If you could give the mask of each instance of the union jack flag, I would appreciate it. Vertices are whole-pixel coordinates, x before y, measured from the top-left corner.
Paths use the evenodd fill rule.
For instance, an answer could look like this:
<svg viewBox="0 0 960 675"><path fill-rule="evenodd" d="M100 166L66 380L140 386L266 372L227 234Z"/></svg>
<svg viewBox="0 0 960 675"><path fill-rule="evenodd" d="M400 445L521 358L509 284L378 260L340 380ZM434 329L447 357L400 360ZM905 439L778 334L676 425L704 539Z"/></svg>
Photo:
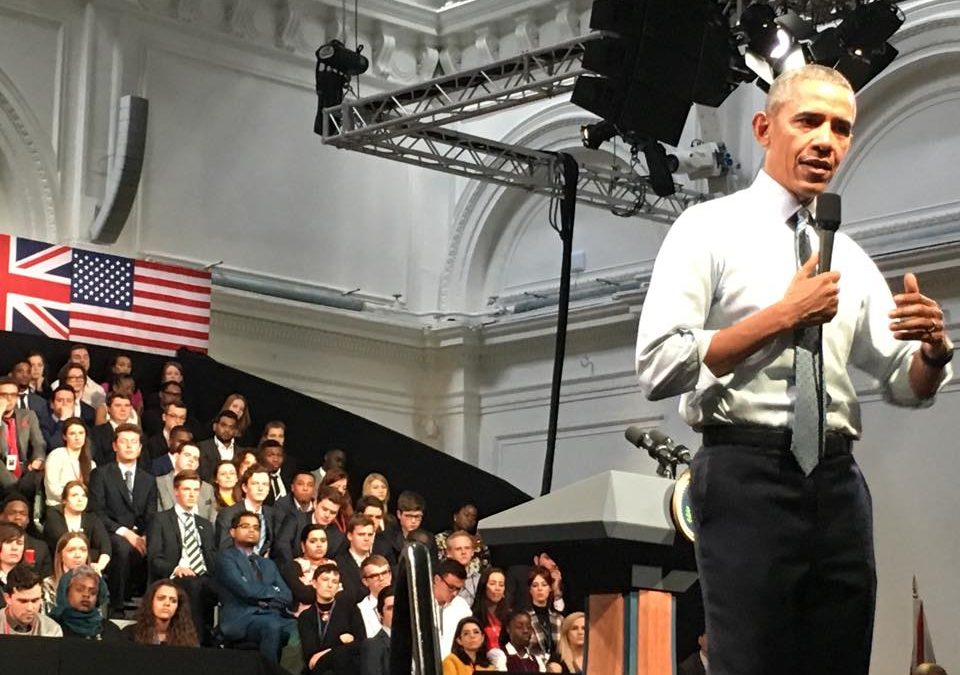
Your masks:
<svg viewBox="0 0 960 675"><path fill-rule="evenodd" d="M45 336L58 339L69 339L70 294L72 273L72 249L66 246L54 245L0 233L0 313L4 330Z"/></svg>

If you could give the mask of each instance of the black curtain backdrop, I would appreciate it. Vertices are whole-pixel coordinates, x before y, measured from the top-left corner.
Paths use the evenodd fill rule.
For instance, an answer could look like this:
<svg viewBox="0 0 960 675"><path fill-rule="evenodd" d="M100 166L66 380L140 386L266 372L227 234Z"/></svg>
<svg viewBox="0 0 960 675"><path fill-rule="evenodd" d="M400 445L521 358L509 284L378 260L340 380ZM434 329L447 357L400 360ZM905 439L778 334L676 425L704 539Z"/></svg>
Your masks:
<svg viewBox="0 0 960 675"><path fill-rule="evenodd" d="M396 496L403 490L412 490L424 496L428 502L423 526L435 532L450 528L453 510L466 500L476 503L482 518L529 500L529 496L506 481L369 420L263 379L219 363L210 357L182 349L177 357L185 371L185 395L190 405L189 412L205 431L197 440L212 436L211 421L228 395L240 392L247 398L252 419L251 434L257 439L266 421L282 420L287 426L285 444L290 461L297 467L311 469L319 466L326 451L337 447L346 451L351 495L358 498L364 477L371 472L384 473L390 484L391 512L395 511ZM47 379L52 382L68 357L69 342L0 331L0 372L7 373L12 365L33 350L41 351L47 359ZM168 357L122 350L132 357L137 385L145 395L158 389L162 365ZM91 375L98 383L108 380L108 362L118 350L90 345Z"/></svg>

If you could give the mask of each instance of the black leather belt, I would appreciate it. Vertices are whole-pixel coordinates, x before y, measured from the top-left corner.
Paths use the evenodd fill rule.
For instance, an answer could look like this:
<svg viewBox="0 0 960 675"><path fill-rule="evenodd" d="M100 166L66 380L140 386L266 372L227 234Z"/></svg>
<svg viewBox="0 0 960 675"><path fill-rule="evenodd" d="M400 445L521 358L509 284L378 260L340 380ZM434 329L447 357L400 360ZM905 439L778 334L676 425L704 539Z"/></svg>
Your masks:
<svg viewBox="0 0 960 675"><path fill-rule="evenodd" d="M783 428L741 425L715 425L704 427L702 434L703 446L724 445L742 445L788 452L791 451L792 430ZM833 455L848 454L852 452L853 438L839 432L829 431L826 435L823 457L828 457Z"/></svg>

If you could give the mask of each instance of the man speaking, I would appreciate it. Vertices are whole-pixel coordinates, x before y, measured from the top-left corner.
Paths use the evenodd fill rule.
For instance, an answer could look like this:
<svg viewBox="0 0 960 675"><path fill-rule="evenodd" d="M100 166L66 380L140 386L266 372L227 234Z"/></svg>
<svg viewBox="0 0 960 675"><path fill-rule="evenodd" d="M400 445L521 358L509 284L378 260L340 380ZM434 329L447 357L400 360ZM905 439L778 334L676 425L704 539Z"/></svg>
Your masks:
<svg viewBox="0 0 960 675"><path fill-rule="evenodd" d="M953 352L938 303L923 295L913 274L904 275L902 292L893 297L877 267L851 239L839 233L833 243L830 269L818 270L817 203L850 147L856 110L854 92L842 75L828 68L813 65L783 74L771 87L764 108L751 121L755 138L765 150L763 169L750 187L731 196L691 207L674 223L659 252L640 320L636 358L641 387L650 400L681 394L681 411L688 423L703 434L703 446L692 462L691 498L698 527L697 558L705 606L711 675L866 675L869 669L876 587L870 494L851 451L861 432L860 408L847 366L853 365L877 379L886 400L899 406L926 407L951 373L948 365Z"/></svg>

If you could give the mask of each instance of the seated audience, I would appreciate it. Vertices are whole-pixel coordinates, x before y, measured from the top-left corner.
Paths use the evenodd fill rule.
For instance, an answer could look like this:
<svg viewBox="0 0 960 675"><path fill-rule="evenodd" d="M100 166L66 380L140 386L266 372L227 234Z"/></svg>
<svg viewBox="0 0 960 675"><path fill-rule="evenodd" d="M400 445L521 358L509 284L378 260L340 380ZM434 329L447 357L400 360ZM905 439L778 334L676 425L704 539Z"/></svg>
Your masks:
<svg viewBox="0 0 960 675"><path fill-rule="evenodd" d="M327 535L323 525L311 524L303 528L300 537L300 555L288 562L283 563L280 567L281 575L291 591L294 600L293 615L297 616L314 602L315 590L312 584L313 573L319 565L331 561L326 557L327 551Z"/></svg>
<svg viewBox="0 0 960 675"><path fill-rule="evenodd" d="M502 569L490 566L480 577L478 584L476 596L472 608L473 614L478 620L485 634L487 651L499 648L501 632L504 618L510 610L510 604L505 595L506 578Z"/></svg>
<svg viewBox="0 0 960 675"><path fill-rule="evenodd" d="M464 566L467 571L467 577L460 595L471 607L476 595L480 576L479 565L472 565L475 559L475 547L472 535L464 531L456 531L443 538L446 549L446 557L455 560Z"/></svg>
<svg viewBox="0 0 960 675"><path fill-rule="evenodd" d="M101 641L117 641L121 636L119 628L112 622L104 618L104 614L101 608L108 603L109 593L102 577L90 565L82 565L65 573L58 583L55 606L50 610L49 615L60 624L64 637Z"/></svg>
<svg viewBox="0 0 960 675"><path fill-rule="evenodd" d="M56 622L42 613L42 595L39 575L27 566L19 565L9 571L3 589L4 608L0 615L0 635L16 635L46 637L62 637L62 630Z"/></svg>
<svg viewBox="0 0 960 675"><path fill-rule="evenodd" d="M110 411L110 394L116 394L126 398L130 403L130 409L127 413L123 423L140 424L140 415L133 401L134 394L136 390L136 382L132 375L121 375L113 377L112 390L107 393L106 403L96 408L96 424L100 425L112 420L118 420L117 410Z"/></svg>
<svg viewBox="0 0 960 675"><path fill-rule="evenodd" d="M372 546L375 532L373 521L364 515L356 514L350 518L346 535L348 543L347 549L334 556L340 571L340 578L345 598L356 604L367 594L365 586L362 582L361 565L372 552Z"/></svg>
<svg viewBox="0 0 960 675"><path fill-rule="evenodd" d="M72 418L77 418L81 420L85 427L92 422L75 415L76 394L73 388L67 384L63 384L52 392L51 399L49 403L50 413L45 419L41 420L41 429L47 449L61 447L64 443L63 434L63 425L65 420Z"/></svg>
<svg viewBox="0 0 960 675"><path fill-rule="evenodd" d="M385 511L384 502L372 495L365 495L358 500L356 506L356 513L367 516L374 522L375 532L373 547L373 552L386 557L392 566L397 564L396 552L391 542L390 536L382 527Z"/></svg>
<svg viewBox="0 0 960 675"><path fill-rule="evenodd" d="M27 361L30 366L30 379L29 386L30 390L45 399L49 399L52 393L52 389L47 379L46 371L47 365L46 359L42 353L34 350L29 352L27 356Z"/></svg>
<svg viewBox="0 0 960 675"><path fill-rule="evenodd" d="M93 427L90 433L91 450L94 461L99 465L104 465L114 460L113 445L114 433L117 427L123 424L136 424L131 421L132 405L128 396L120 392L111 392L107 399L107 419Z"/></svg>
<svg viewBox="0 0 960 675"><path fill-rule="evenodd" d="M348 483L349 479L347 474L344 470L336 468L332 468L325 473L320 486L328 486L337 490L343 498L341 501L341 507L336 518L335 522L337 526L343 534L347 534L347 527L351 517L353 516L353 508L350 502L349 487Z"/></svg>
<svg viewBox="0 0 960 675"><path fill-rule="evenodd" d="M29 530L30 519L29 506L25 497L16 493L8 495L4 500L0 512L0 521L14 524L20 527L24 532L24 541L23 562L42 576L50 574L52 569L52 561L49 548L44 541L33 536Z"/></svg>
<svg viewBox="0 0 960 675"><path fill-rule="evenodd" d="M190 441L177 446L174 456L174 468L169 472L156 478L158 502L158 511L172 509L175 503L175 476L185 471L196 472L199 465L199 448ZM196 514L213 524L217 516L213 486L201 480L198 500L196 504Z"/></svg>
<svg viewBox="0 0 960 675"><path fill-rule="evenodd" d="M133 370L133 362L130 355L122 353L115 353L109 360L108 365L110 376L107 382L100 383L106 394L109 394L114 387L116 379L121 376L132 376ZM142 394L135 385L131 393L131 401L136 412L142 413L144 405Z"/></svg>
<svg viewBox="0 0 960 675"><path fill-rule="evenodd" d="M251 446L255 445L256 440L253 436L251 427L252 419L249 409L248 401L245 396L239 393L233 393L226 398L220 409L220 412L229 411L233 412L237 418L237 432L235 437L241 445L247 446Z"/></svg>
<svg viewBox="0 0 960 675"><path fill-rule="evenodd" d="M382 531L388 527L396 525L396 518L389 511L389 501L390 497L389 484L386 477L382 473L372 472L366 476L363 482L361 492L361 497L372 496L382 501L384 516L382 521L377 528Z"/></svg>
<svg viewBox="0 0 960 675"><path fill-rule="evenodd" d="M551 656L547 664L547 672L557 673L578 674L583 672L583 659L585 639L585 614L581 612L573 612L562 620L557 652Z"/></svg>
<svg viewBox="0 0 960 675"><path fill-rule="evenodd" d="M179 361L173 360L168 360L162 364L158 381L159 385L158 390L154 393L144 397L144 407L148 410L163 410L162 392L166 384L175 384L179 393L177 399L186 401L182 395L185 384L185 380L183 366Z"/></svg>
<svg viewBox="0 0 960 675"><path fill-rule="evenodd" d="M445 657L442 662L442 675L468 675L477 671L491 671L495 669L488 659L486 654L484 634L476 618L469 616L460 620L456 627L453 647L450 654Z"/></svg>
<svg viewBox="0 0 960 675"><path fill-rule="evenodd" d="M145 581L146 567L146 533L157 510L157 491L155 478L137 464L141 451L141 431L135 425L123 424L115 429L113 447L116 460L93 470L90 482L90 494L91 510L98 515L110 535L112 554L110 562L105 572L108 580L111 618L118 617L123 618L124 602L132 596L132 588L128 587L131 578Z"/></svg>
<svg viewBox="0 0 960 675"><path fill-rule="evenodd" d="M31 410L35 413L42 428L45 422L45 418L49 417L49 408L46 399L32 391L30 387L31 375L31 365L26 360L15 363L9 374L19 387L17 403L17 408Z"/></svg>
<svg viewBox="0 0 960 675"><path fill-rule="evenodd" d="M563 617L560 613L554 609L552 599L552 586L553 580L551 572L546 567L534 567L528 577L528 591L531 607L528 611L531 619L532 636L529 646L530 652L536 657L547 659L553 654L558 645Z"/></svg>
<svg viewBox="0 0 960 675"><path fill-rule="evenodd" d="M390 675L390 646L393 614L394 610L394 593L392 587L388 586L381 590L378 596L376 610L381 628L378 633L361 643L360 652L360 675Z"/></svg>
<svg viewBox="0 0 960 675"><path fill-rule="evenodd" d="M0 377L0 494L15 489L29 497L36 493L43 477L42 473L46 456L46 443L41 432L37 415L31 409L17 409L19 387L11 377Z"/></svg>
<svg viewBox="0 0 960 675"><path fill-rule="evenodd" d="M512 600L515 609L527 610L531 608L530 596L528 590L530 574L534 567L542 567L549 571L552 579L552 589L553 609L560 613L565 612L565 602L563 598L562 577L560 568L554 560L544 551L532 558L533 565L511 565L507 571L507 594Z"/></svg>
<svg viewBox="0 0 960 675"><path fill-rule="evenodd" d="M314 509L311 514L299 513L292 517L287 517L282 525L277 544L276 556L281 563L292 559L300 533L308 525L313 524L322 525L327 535L327 558L334 559L347 545L346 539L335 524L335 520L341 506L342 497L338 491L330 487L320 487Z"/></svg>
<svg viewBox="0 0 960 675"><path fill-rule="evenodd" d="M232 411L221 411L213 423L213 436L198 443L201 452L200 463L200 474L202 479L208 482L212 482L216 468L220 461L224 459L230 460L234 458L236 448L235 439L237 435L237 417ZM238 474L243 476L243 470L238 466Z"/></svg>
<svg viewBox="0 0 960 675"><path fill-rule="evenodd" d="M707 650L708 640L705 632L698 635L698 650L691 654L678 665L678 675L706 675L706 670L708 662Z"/></svg>
<svg viewBox="0 0 960 675"><path fill-rule="evenodd" d="M340 573L335 563L320 564L314 573L315 603L298 617L297 624L307 672L313 675L356 675L359 671L359 645L366 637L362 619L356 605L337 592L340 586Z"/></svg>
<svg viewBox="0 0 960 675"><path fill-rule="evenodd" d="M258 464L257 457L255 450L250 448L238 448L235 454L234 459L235 466L237 467L238 475L242 476L248 468L257 464Z"/></svg>
<svg viewBox="0 0 960 675"><path fill-rule="evenodd" d="M290 483L292 479L291 465L285 461L286 459L283 446L280 442L270 439L261 440L258 450L258 462L269 470L270 482L270 489L266 503L271 506L290 493Z"/></svg>
<svg viewBox="0 0 960 675"><path fill-rule="evenodd" d="M255 465L248 469L241 479L241 489L244 499L238 503L219 511L216 521L216 530L219 549L222 550L233 547L233 540L229 532L234 516L242 512L253 512L260 520L259 539L254 546L254 552L264 557L273 557L280 528L280 520L272 507L263 504L269 489L269 479L267 470L263 466Z"/></svg>
<svg viewBox="0 0 960 675"><path fill-rule="evenodd" d="M147 447L151 473L156 476L163 475L173 470L173 455L177 447L184 443L194 441L194 436L191 430L183 425L176 425L169 430L152 437L148 443L152 442L152 448ZM176 409L175 404L171 404L168 409Z"/></svg>
<svg viewBox="0 0 960 675"><path fill-rule="evenodd" d="M238 475L236 467L231 460L220 460L216 468L214 484L217 510L233 505L242 498L238 483Z"/></svg>
<svg viewBox="0 0 960 675"><path fill-rule="evenodd" d="M402 491L397 499L397 529L386 532L391 536L394 549L398 555L410 533L421 528L426 506L425 498L413 491ZM433 543L431 534L431 541L427 545L432 548Z"/></svg>
<svg viewBox="0 0 960 675"><path fill-rule="evenodd" d="M229 640L256 642L262 655L271 663L278 663L280 650L286 644L296 627L296 621L286 612L293 599L274 562L259 555L254 550L260 539L260 517L255 512L241 511L232 516L229 532L233 544L222 552L217 567L217 576L220 586L220 596L223 607L220 618L220 629L224 637Z"/></svg>
<svg viewBox="0 0 960 675"><path fill-rule="evenodd" d="M6 583L8 573L23 561L23 557L25 545L25 531L20 527L12 523L0 522L0 583Z"/></svg>
<svg viewBox="0 0 960 675"><path fill-rule="evenodd" d="M78 480L67 482L62 492L62 505L47 510L47 521L44 528L44 534L48 546L52 551L56 551L63 535L69 532L82 533L86 535L90 564L102 575L110 560L112 549L108 533L97 515L87 511L89 496L89 490L86 485Z"/></svg>
<svg viewBox="0 0 960 675"><path fill-rule="evenodd" d="M183 589L166 580L160 580L153 583L147 590L135 615L135 622L122 629L121 634L134 643L146 645L161 645L191 647L199 647L199 640L191 617L190 602Z"/></svg>
<svg viewBox="0 0 960 675"><path fill-rule="evenodd" d="M466 571L462 564L450 559L445 559L439 563L434 570L433 581L433 595L439 609L437 616L439 616L438 627L440 643L441 658L445 658L450 653L456 633L456 627L461 619L471 615L471 608L459 595L466 577Z"/></svg>
<svg viewBox="0 0 960 675"><path fill-rule="evenodd" d="M472 536L474 547L474 553L467 568L468 575L478 575L490 565L490 555L489 550L477 533L478 515L478 509L472 502L465 502L454 511L452 518L453 527L436 535L435 546L439 559L445 558L446 538L454 532L466 532Z"/></svg>
<svg viewBox="0 0 960 675"><path fill-rule="evenodd" d="M84 345L74 344L70 348L66 367L76 363L84 370L84 381L79 389L73 385L81 399L84 403L95 409L105 402L105 393L101 386L86 375L90 372L91 362L88 348ZM51 384L53 389L59 386L65 378L61 371L60 379Z"/></svg>
<svg viewBox="0 0 960 675"><path fill-rule="evenodd" d="M57 589L64 574L79 567L89 565L90 560L89 549L90 551L89 540L85 534L80 532L65 532L60 538L55 547L52 574L42 580L44 611L49 614L56 602Z"/></svg>
<svg viewBox="0 0 960 675"><path fill-rule="evenodd" d="M82 394L89 380L86 369L80 364L76 362L69 362L64 365L59 374L59 379L53 384L54 392L61 386L68 386L74 393L74 407L69 413L68 417L80 417L89 428L94 428L96 413L94 407L82 399Z"/></svg>
<svg viewBox="0 0 960 675"><path fill-rule="evenodd" d="M97 467L92 455L86 427L80 418L70 417L62 422L62 437L59 444L47 457L44 475L44 484L47 507L57 506L61 503L63 488L68 482L78 480L89 486L90 473Z"/></svg>
<svg viewBox="0 0 960 675"><path fill-rule="evenodd" d="M316 493L316 484L312 472L304 470L300 470L293 473L289 493L274 502L274 507L284 520L288 517L301 513L310 514L314 509Z"/></svg>
<svg viewBox="0 0 960 675"><path fill-rule="evenodd" d="M154 437L161 434L166 424L163 418L164 412L171 403L177 403L187 409L184 389L181 383L170 381L162 384L155 397L147 397L148 404L141 417L143 431L149 437ZM195 435L203 431L198 423L187 414L185 421L179 423L192 431ZM170 428L177 425L170 423Z"/></svg>
<svg viewBox="0 0 960 675"><path fill-rule="evenodd" d="M149 576L151 580L169 579L189 597L196 632L204 644L209 644L218 590L215 579L216 559L216 541L213 523L201 514L198 505L202 492L199 476L194 469L182 469L173 479L173 506L156 514L147 536L148 550Z"/></svg>
<svg viewBox="0 0 960 675"><path fill-rule="evenodd" d="M357 604L364 622L367 637L372 638L379 633L382 627L378 617L377 607L380 593L386 588L392 586L392 572L389 562L385 557L378 554L372 554L362 562L361 573L362 583L368 593Z"/></svg>
<svg viewBox="0 0 960 675"><path fill-rule="evenodd" d="M346 471L346 453L341 449L329 449L324 454L322 465L313 471L317 484L321 484L326 472L333 468L338 468Z"/></svg>
<svg viewBox="0 0 960 675"><path fill-rule="evenodd" d="M546 661L543 657L533 655L529 650L529 646L533 632L529 614L522 610L516 610L505 616L505 629L501 634L500 648L487 654L497 670L513 672L546 672Z"/></svg>

